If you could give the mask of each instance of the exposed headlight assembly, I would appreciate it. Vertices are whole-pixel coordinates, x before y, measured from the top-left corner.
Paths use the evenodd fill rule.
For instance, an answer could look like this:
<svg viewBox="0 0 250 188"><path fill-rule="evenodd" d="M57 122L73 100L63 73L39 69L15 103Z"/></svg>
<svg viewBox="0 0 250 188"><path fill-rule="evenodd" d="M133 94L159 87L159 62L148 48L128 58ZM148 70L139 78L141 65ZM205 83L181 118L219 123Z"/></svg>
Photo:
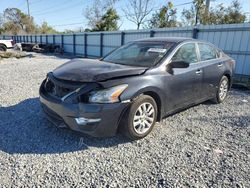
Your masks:
<svg viewBox="0 0 250 188"><path fill-rule="evenodd" d="M113 103L121 101L119 99L119 98L122 93L128 86L127 84L124 84L116 86L110 88L101 90L93 91L90 94L89 98L89 102L94 103Z"/></svg>

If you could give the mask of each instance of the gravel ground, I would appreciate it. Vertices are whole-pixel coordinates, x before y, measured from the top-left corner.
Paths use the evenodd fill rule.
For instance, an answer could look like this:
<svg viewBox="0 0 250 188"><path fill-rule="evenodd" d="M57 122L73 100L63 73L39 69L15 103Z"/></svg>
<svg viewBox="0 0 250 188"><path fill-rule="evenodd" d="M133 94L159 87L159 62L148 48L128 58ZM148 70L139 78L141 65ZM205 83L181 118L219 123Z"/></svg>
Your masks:
<svg viewBox="0 0 250 188"><path fill-rule="evenodd" d="M38 55L34 58L8 59L0 61L0 183L0 187L33 186L74 187L78 186L95 187L125 187L129 186L136 187L250 187L250 91L231 90L229 98L223 104L217 105L207 102L171 116L158 123L152 133L144 139L133 142L128 141L120 135L112 138L100 139L78 134L68 130L57 129L43 117L39 103L38 94L38 89L47 72L69 60L52 56Z"/></svg>

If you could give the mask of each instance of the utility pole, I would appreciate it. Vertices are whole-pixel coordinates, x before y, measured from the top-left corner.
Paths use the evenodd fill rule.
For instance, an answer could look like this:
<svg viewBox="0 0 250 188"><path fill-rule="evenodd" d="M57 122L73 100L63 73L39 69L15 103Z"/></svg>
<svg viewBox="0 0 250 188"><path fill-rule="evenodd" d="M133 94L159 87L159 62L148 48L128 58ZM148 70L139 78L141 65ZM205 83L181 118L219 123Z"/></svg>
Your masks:
<svg viewBox="0 0 250 188"><path fill-rule="evenodd" d="M25 0L27 1L27 4L28 14L30 18L30 11L29 4L29 0Z"/></svg>
<svg viewBox="0 0 250 188"><path fill-rule="evenodd" d="M198 22L198 18L199 10L199 6L196 6L196 10L195 21L195 26L197 26Z"/></svg>
<svg viewBox="0 0 250 188"><path fill-rule="evenodd" d="M206 0L206 6L205 13L207 17L209 14L210 0Z"/></svg>

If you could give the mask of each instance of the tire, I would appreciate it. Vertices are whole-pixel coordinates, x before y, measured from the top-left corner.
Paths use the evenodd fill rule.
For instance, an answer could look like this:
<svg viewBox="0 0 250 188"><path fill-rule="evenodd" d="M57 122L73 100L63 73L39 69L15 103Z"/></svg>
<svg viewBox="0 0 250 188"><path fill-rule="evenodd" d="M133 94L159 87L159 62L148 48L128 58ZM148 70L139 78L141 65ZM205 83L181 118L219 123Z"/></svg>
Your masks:
<svg viewBox="0 0 250 188"><path fill-rule="evenodd" d="M123 117L119 126L120 130L121 133L125 136L132 140L136 140L141 139L148 135L152 130L155 124L157 117L157 105L154 99L151 97L147 95L141 95L134 101L124 114L124 117Z"/></svg>
<svg viewBox="0 0 250 188"><path fill-rule="evenodd" d="M4 51L4 53L7 49L4 45L0 45L0 51Z"/></svg>
<svg viewBox="0 0 250 188"><path fill-rule="evenodd" d="M229 87L229 79L225 76L223 76L220 81L216 95L215 99L214 97L214 102L217 103L222 103L226 98L228 93Z"/></svg>

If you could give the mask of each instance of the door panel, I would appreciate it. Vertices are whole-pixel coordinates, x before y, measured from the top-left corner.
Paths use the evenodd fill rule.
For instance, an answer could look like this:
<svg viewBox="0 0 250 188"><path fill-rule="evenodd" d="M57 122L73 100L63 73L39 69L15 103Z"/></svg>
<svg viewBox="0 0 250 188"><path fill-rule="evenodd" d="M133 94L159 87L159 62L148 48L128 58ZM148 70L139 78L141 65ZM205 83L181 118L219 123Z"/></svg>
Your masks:
<svg viewBox="0 0 250 188"><path fill-rule="evenodd" d="M215 96L220 79L221 76L224 68L224 64L220 61L222 60L217 57L218 54L216 50L212 45L204 43L198 43L198 46L201 63L200 61L201 66L202 64L203 70L203 79L201 87L201 92L200 94L202 98L213 97Z"/></svg>
<svg viewBox="0 0 250 188"><path fill-rule="evenodd" d="M169 100L167 106L167 111L168 111L184 107L194 102L200 98L198 94L201 86L203 71L199 66L197 52L197 48L196 44L192 42L193 43L187 43L180 47L172 57L171 62L178 61L184 61L189 63L189 67L185 68L172 68L170 72L172 75L166 77L166 91L169 96Z"/></svg>
<svg viewBox="0 0 250 188"><path fill-rule="evenodd" d="M221 76L222 76L224 70L224 66L223 61L222 63L220 59L216 59L214 60L210 60L206 62L203 63L203 73L204 71L203 75L202 90L201 94L203 98L208 97L214 97L217 91Z"/></svg>
<svg viewBox="0 0 250 188"><path fill-rule="evenodd" d="M173 71L173 75L169 76L169 80L166 81L166 83L170 92L170 98L172 105L173 108L175 109L183 107L195 102L195 101L200 99L198 94L201 86L202 78L202 73L203 75L202 69L198 68L200 67L194 64L191 64L190 67L181 69L174 68Z"/></svg>

